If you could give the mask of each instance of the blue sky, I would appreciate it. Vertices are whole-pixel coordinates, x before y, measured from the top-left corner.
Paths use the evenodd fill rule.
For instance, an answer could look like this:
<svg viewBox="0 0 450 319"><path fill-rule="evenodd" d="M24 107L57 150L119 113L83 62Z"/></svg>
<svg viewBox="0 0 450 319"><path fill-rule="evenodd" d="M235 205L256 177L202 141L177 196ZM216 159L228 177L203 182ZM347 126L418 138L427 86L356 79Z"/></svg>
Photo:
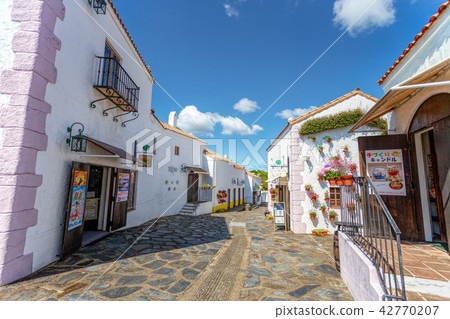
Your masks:
<svg viewBox="0 0 450 319"><path fill-rule="evenodd" d="M177 111L180 117L178 126L203 138L225 139L224 153L228 154L227 139L237 139L238 152L235 161L240 164L249 154L240 139L248 139L255 145L259 139L267 139L259 153L266 159L266 148L286 124L288 115L298 115L314 106L319 106L357 88L379 99L384 94L377 82L437 10L443 0L379 0L367 10L376 0L139 0L114 0L114 4L141 53L159 84L167 90L177 102L173 101L158 85L154 84L152 106L159 118L166 121L170 111ZM310 65L321 54L365 11L364 16L268 111L258 120L260 116ZM244 163L249 170L257 167L253 157L251 163Z"/></svg>

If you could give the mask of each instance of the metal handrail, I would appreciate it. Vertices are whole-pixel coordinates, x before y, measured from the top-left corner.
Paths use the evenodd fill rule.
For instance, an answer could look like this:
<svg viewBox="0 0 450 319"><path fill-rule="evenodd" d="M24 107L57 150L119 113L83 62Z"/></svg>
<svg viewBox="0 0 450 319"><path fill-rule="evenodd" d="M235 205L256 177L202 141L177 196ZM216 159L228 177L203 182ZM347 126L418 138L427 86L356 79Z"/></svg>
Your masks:
<svg viewBox="0 0 450 319"><path fill-rule="evenodd" d="M401 248L401 232L378 192L369 177L353 177L353 186L340 186L341 202L341 222L339 222L339 229L348 235L357 246L360 247L367 257L371 260L377 271L384 293L383 300L406 300L406 295Z"/></svg>
<svg viewBox="0 0 450 319"><path fill-rule="evenodd" d="M139 95L140 89L115 57L103 57L97 56L99 63L96 80L93 87L106 88L114 90L124 102L122 105L128 104L136 113L138 109Z"/></svg>

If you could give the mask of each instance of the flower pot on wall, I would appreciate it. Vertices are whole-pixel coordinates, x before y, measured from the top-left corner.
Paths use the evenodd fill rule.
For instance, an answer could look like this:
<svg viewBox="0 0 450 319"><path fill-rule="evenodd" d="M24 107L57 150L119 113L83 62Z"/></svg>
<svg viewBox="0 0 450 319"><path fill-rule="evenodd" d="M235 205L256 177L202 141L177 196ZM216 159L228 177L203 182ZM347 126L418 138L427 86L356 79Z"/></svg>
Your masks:
<svg viewBox="0 0 450 319"><path fill-rule="evenodd" d="M332 178L328 179L329 184L331 185L335 185L336 183L336 179L335 178Z"/></svg>
<svg viewBox="0 0 450 319"><path fill-rule="evenodd" d="M316 218L316 216L310 216L311 220L315 220Z"/></svg>
<svg viewBox="0 0 450 319"><path fill-rule="evenodd" d="M337 185L341 186L345 184L344 183L343 179L341 179L340 177L336 179L336 185Z"/></svg>
<svg viewBox="0 0 450 319"><path fill-rule="evenodd" d="M323 177L319 177L318 180L319 182L323 182L324 178Z"/></svg>
<svg viewBox="0 0 450 319"><path fill-rule="evenodd" d="M331 216L329 217L331 221L334 221L335 219L336 218Z"/></svg>
<svg viewBox="0 0 450 319"><path fill-rule="evenodd" d="M347 176L342 176L341 178L343 182L343 185L347 186L351 186L353 183L353 175L345 175Z"/></svg>

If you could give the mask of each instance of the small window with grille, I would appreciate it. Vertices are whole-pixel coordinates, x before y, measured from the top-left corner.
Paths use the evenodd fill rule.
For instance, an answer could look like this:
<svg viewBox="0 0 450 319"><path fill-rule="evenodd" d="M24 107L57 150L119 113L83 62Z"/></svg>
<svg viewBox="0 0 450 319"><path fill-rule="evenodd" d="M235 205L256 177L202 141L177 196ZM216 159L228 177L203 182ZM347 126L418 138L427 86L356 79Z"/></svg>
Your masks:
<svg viewBox="0 0 450 319"><path fill-rule="evenodd" d="M174 154L178 156L179 156L179 146L175 146L174 150Z"/></svg>
<svg viewBox="0 0 450 319"><path fill-rule="evenodd" d="M330 187L329 191L330 199L330 206L331 208L340 209L340 191L339 187Z"/></svg>

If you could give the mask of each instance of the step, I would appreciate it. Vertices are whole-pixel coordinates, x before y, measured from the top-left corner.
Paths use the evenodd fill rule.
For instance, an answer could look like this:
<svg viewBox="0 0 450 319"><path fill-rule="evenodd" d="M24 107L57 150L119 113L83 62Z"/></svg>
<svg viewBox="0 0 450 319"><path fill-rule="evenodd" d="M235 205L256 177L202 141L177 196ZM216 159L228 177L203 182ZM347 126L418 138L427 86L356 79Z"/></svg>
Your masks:
<svg viewBox="0 0 450 319"><path fill-rule="evenodd" d="M193 214L194 214L195 211L191 211L182 209L180 212L180 213Z"/></svg>

